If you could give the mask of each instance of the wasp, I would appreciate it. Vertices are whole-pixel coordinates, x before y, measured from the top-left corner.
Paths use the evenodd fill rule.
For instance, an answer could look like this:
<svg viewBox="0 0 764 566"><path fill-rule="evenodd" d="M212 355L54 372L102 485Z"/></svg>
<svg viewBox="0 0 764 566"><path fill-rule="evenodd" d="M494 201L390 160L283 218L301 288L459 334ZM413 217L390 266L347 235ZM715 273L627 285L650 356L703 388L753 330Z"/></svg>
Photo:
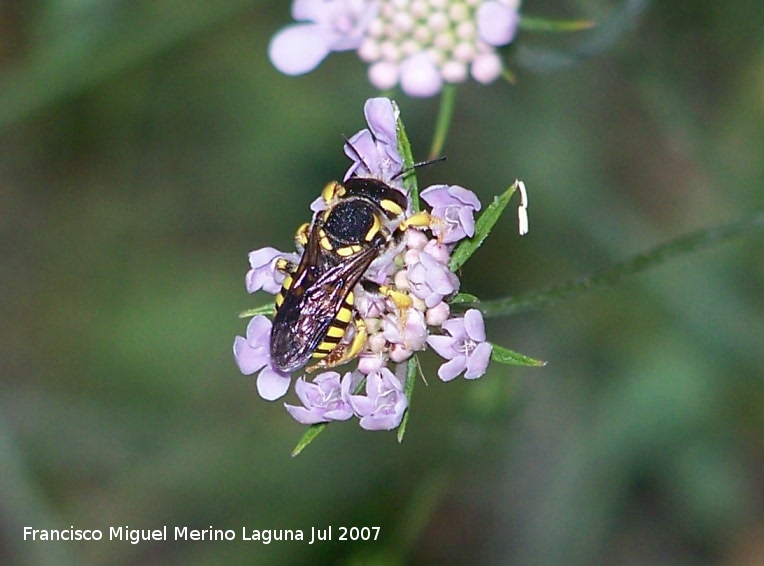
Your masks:
<svg viewBox="0 0 764 566"><path fill-rule="evenodd" d="M271 330L270 351L273 363L279 370L289 373L306 365L311 358L318 361L307 370L333 367L351 360L358 355L366 343L367 335L365 324L354 308L356 288L360 283L364 290L380 293L391 298L398 308L404 311L413 303L407 294L363 278L374 262L389 250L395 250L408 226L429 226L429 213L419 212L406 218L408 199L404 193L375 178L352 177L342 183L333 181L324 188L322 195L326 208L314 214L312 223L303 225L297 232L296 241L304 250L298 265L290 264L284 260L279 267L287 274L275 301L275 313Z"/></svg>

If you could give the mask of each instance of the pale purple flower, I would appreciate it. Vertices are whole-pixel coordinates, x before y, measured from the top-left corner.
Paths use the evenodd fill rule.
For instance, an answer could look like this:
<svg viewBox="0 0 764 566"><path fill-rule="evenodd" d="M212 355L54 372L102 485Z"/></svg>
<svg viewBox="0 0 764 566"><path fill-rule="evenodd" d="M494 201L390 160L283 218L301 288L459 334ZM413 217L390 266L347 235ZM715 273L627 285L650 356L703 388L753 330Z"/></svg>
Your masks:
<svg viewBox="0 0 764 566"><path fill-rule="evenodd" d="M289 405L285 403L285 407L292 417L299 422L308 425L335 420L346 420L353 416L353 411L348 401L352 379L350 371L341 378L339 373L331 371L317 375L312 382L308 382L303 378L298 379L295 384L295 392L304 406Z"/></svg>
<svg viewBox="0 0 764 566"><path fill-rule="evenodd" d="M346 155L352 159L353 163L346 173L345 180L353 176L372 177L391 182L393 177L401 171L403 161L398 151L397 138L397 124L398 110L390 99L382 97L367 99L364 108L364 114L369 128L358 132L349 139L344 149Z"/></svg>
<svg viewBox="0 0 764 566"><path fill-rule="evenodd" d="M247 292L253 293L261 289L269 293L274 294L278 293L281 288L285 274L277 269L276 266L279 259L283 258L295 263L299 260L299 255L292 253L288 254L271 247L264 247L249 253L249 261L251 268L247 273L245 278Z"/></svg>
<svg viewBox="0 0 764 566"><path fill-rule="evenodd" d="M401 316L388 315L383 318L382 325L383 336L389 344L398 344L411 351L417 351L423 349L428 335L423 313L417 309L409 308L401 314L405 320L405 324L402 324Z"/></svg>
<svg viewBox="0 0 764 566"><path fill-rule="evenodd" d="M330 52L357 49L361 44L367 27L377 14L378 2L371 0L295 0L292 6L292 15L295 20L302 23L293 24L283 29L272 38L268 48L270 60L278 70L288 75L300 75L315 69Z"/></svg>
<svg viewBox="0 0 764 566"><path fill-rule="evenodd" d="M495 48L513 42L519 26L519 0L448 0L412 2L390 2L378 0L294 0L291 13L298 23L285 27L273 37L269 46L269 57L278 70L289 75L299 75L315 69L330 52L356 49L360 58L369 64L368 79L379 90L388 90L400 83L402 90L410 96L427 97L437 94L445 83L462 83L469 75L485 85L501 76L503 64Z"/></svg>
<svg viewBox="0 0 764 566"><path fill-rule="evenodd" d="M456 185L451 186L445 185L435 185L421 191L421 198L432 207L431 215L440 221L433 223L432 230L442 243L454 243L466 237L472 237L474 233L474 212L481 210L481 205L477 197L472 191Z"/></svg>
<svg viewBox="0 0 764 566"><path fill-rule="evenodd" d="M477 11L477 23L479 36L486 43L493 46L501 46L509 44L514 38L517 32L520 19L518 11L520 4L519 0L489 0L482 3Z"/></svg>
<svg viewBox="0 0 764 566"><path fill-rule="evenodd" d="M369 64L368 79L379 90L387 90L399 83L403 91L410 96L427 97L437 94L445 83L454 84L464 82L469 75L484 84L492 82L501 76L504 66L495 48L510 43L516 35L519 21L519 0L441 0L416 2L381 2L379 12L366 30L364 39L358 50L359 57Z"/></svg>
<svg viewBox="0 0 764 566"><path fill-rule="evenodd" d="M236 335L233 347L235 359L242 373L248 375L259 372L256 382L258 393L264 399L272 401L282 397L288 390L291 380L290 374L279 371L272 364L270 354L270 340L271 322L267 317L260 315L251 319L247 327L246 338Z"/></svg>
<svg viewBox="0 0 764 566"><path fill-rule="evenodd" d="M372 352L362 352L358 359L358 371L363 374L367 375L373 372L380 371L386 364L388 360L387 355L380 352L376 353Z"/></svg>
<svg viewBox="0 0 764 566"><path fill-rule="evenodd" d="M400 66L400 81L402 90L407 94L414 97L430 97L440 92L443 84L443 78L440 71L433 61L430 55L425 52L419 52L403 61Z"/></svg>
<svg viewBox="0 0 764 566"><path fill-rule="evenodd" d="M423 300L428 308L433 308L446 297L457 291L459 287L459 279L442 263L438 261L429 254L423 251L419 255L419 261L413 264L408 270L408 277L411 287L411 294Z"/></svg>
<svg viewBox="0 0 764 566"><path fill-rule="evenodd" d="M403 390L403 386L398 378L387 368L383 368L379 371L368 374L366 384L366 395L349 395L348 399L355 413L360 419L360 426L367 430L390 430L395 428L399 425L408 406L408 401Z"/></svg>
<svg viewBox="0 0 764 566"><path fill-rule="evenodd" d="M492 345L486 341L485 328L482 313L474 308L466 311L463 318L456 318L445 321L441 327L450 335L431 335L426 342L442 357L450 361L441 365L438 371L439 378L443 381L450 381L463 372L466 379L474 379L483 375L486 371L492 353Z"/></svg>

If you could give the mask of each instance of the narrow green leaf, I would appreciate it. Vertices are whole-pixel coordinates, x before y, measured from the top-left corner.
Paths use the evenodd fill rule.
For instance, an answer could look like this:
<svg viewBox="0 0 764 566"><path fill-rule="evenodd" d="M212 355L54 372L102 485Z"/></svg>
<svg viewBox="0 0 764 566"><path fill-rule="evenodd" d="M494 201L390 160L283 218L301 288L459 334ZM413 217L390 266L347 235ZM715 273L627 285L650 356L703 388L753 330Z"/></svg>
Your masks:
<svg viewBox="0 0 764 566"><path fill-rule="evenodd" d="M472 238L461 241L452 254L449 265L451 271L456 272L482 244L501 215L515 191L517 187L517 180L500 197L494 197L494 201L490 204L477 220L475 226L475 232Z"/></svg>
<svg viewBox="0 0 764 566"><path fill-rule="evenodd" d="M474 295L467 293L457 293L448 303L451 305L463 304L467 303L471 304L475 304L480 302L479 298Z"/></svg>
<svg viewBox="0 0 764 566"><path fill-rule="evenodd" d="M240 318L248 318L253 317L259 315L272 315L274 311L274 304L271 303L250 309L245 310L239 313L238 316Z"/></svg>
<svg viewBox="0 0 764 566"><path fill-rule="evenodd" d="M303 435L292 452L292 457L298 456L307 445L309 444L327 427L328 423L319 423L310 426Z"/></svg>
<svg viewBox="0 0 764 566"><path fill-rule="evenodd" d="M538 360L513 351L498 345L492 344L492 350L491 359L496 362L509 365L522 366L531 366L538 367L546 365L547 361Z"/></svg>
<svg viewBox="0 0 764 566"><path fill-rule="evenodd" d="M406 134L404 124L400 117L400 110L394 101L393 106L397 116L397 135L398 149L403 161L403 170L411 168L414 164L413 154L410 143ZM418 185L415 170L412 169L404 175L402 180L404 187L410 196L412 204L412 211L417 212L420 208L418 193Z"/></svg>
<svg viewBox="0 0 764 566"><path fill-rule="evenodd" d="M586 30L596 26L595 22L588 20L551 20L540 18L535 18L523 16L520 21L520 28L527 31L560 32L570 32Z"/></svg>
<svg viewBox="0 0 764 566"><path fill-rule="evenodd" d="M590 276L579 277L554 287L513 297L482 301L478 307L486 317L506 316L534 310L558 303L565 299L579 295L600 288L613 287L626 277L660 265L670 259L722 244L751 232L764 229L764 211L758 211L752 215L728 224L720 225L690 233L664 243Z"/></svg>
<svg viewBox="0 0 764 566"><path fill-rule="evenodd" d="M408 359L407 366L406 381L404 387L404 392L408 401L408 407L398 428L397 438L399 443L401 443L405 433L411 407L411 403L417 375L421 370L418 359L418 356L415 355Z"/></svg>

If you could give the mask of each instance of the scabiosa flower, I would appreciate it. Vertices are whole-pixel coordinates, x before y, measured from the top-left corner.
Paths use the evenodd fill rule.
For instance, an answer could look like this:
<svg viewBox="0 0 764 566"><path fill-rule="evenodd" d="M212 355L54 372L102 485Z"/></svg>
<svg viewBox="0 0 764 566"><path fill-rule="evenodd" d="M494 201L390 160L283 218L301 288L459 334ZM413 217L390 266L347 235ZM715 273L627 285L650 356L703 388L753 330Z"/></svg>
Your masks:
<svg viewBox="0 0 764 566"><path fill-rule="evenodd" d="M360 426L367 430L390 430L398 427L408 406L408 401L404 393L401 381L387 368L383 368L368 375L366 383L366 395L349 395L348 400L356 414L360 419Z"/></svg>
<svg viewBox="0 0 764 566"><path fill-rule="evenodd" d="M487 342L482 314L477 309L471 309L466 311L463 318L456 318L445 321L441 327L450 335L432 335L427 340L428 344L442 357L450 361L441 365L438 371L439 378L443 381L450 381L463 372L466 379L474 379L482 376L485 372L491 356L492 348L491 344Z"/></svg>
<svg viewBox="0 0 764 566"><path fill-rule="evenodd" d="M291 376L280 371L272 365L270 354L270 341L271 321L264 316L256 316L249 322L246 333L246 338L236 335L233 347L234 357L243 375L250 375L259 371L257 382L257 390L262 398L271 401L282 397L288 390L291 380Z"/></svg>
<svg viewBox="0 0 764 566"><path fill-rule="evenodd" d="M269 57L278 70L291 75L301 74L312 70L332 51L356 49L360 58L370 64L368 76L371 83L382 91L400 84L405 93L412 96L427 97L437 94L445 83L462 83L470 76L484 84L492 82L501 75L504 66L495 48L512 43L519 24L520 0L296 0L293 6L293 18L307 23L289 26L276 35L269 46Z"/></svg>
<svg viewBox="0 0 764 566"><path fill-rule="evenodd" d="M470 76L482 83L490 83L500 76L504 66L494 47L506 45L514 39L519 21L519 0L444 0L438 1L404 0L381 3L378 15L369 26L363 43L358 50L359 56L370 64L369 80L377 89L388 89L399 83L404 92L412 96L428 97L438 93L444 83L462 83Z"/></svg>
<svg viewBox="0 0 764 566"><path fill-rule="evenodd" d="M420 208L403 186L403 159L398 151L399 115L397 106L386 98L369 99L363 108L368 126L349 139L344 151L353 161L342 184L331 183L311 208L314 214L308 230L314 240L310 261L304 261L305 250L297 243L298 253L289 254L267 247L250 253L250 268L246 278L247 290L279 293L285 279L284 266L294 280L278 301L281 308L296 307L283 297L307 296L316 301L340 301L329 306L346 305L341 325L332 320L329 329L317 325L314 337L328 369L339 363L350 350L355 367L341 377L337 371L324 371L311 379L305 375L296 380L295 392L302 405L285 404L285 408L296 421L309 425L358 417L364 430L388 430L399 426L408 407L401 376L411 378L415 366L404 363L429 346L447 360L437 371L441 380L448 381L463 373L468 380L483 376L493 352L499 361L514 353L487 343L482 314L471 308L460 318L451 318L450 300L459 292L460 280L454 272L485 237L486 222L475 222L474 215L482 207L475 193L457 185L434 185L420 192L430 211L414 212ZM246 337L236 336L233 351L242 374L258 373L257 390L264 399L275 400L287 393L292 377L275 369L271 360L271 321L263 316L255 316L248 325ZM333 246L330 236L342 241L329 227L332 214L356 203L365 208L373 219L373 228L363 228L352 247ZM354 301L341 294L330 295L324 291L360 264L364 270L353 290ZM299 310L288 312L302 332L312 332L309 317L319 303L304 301ZM327 267L333 269L331 283L316 291L306 273L320 282ZM341 238L346 227L352 237L354 217L342 217ZM316 369L304 360L318 349L306 350L300 363ZM517 181L522 193L522 206L528 206L523 185ZM275 349L280 353L292 344L288 340ZM495 219L498 198L489 208ZM505 192L504 207L514 188ZM430 0L431 5L448 0ZM358 394L364 384L366 395ZM348 179L361 177L353 184Z"/></svg>
<svg viewBox="0 0 764 566"><path fill-rule="evenodd" d="M303 424L313 424L335 420L347 420L353 416L353 411L349 403L348 398L352 382L352 375L349 371L341 379L339 373L331 371L317 375L312 382L307 382L303 377L297 380L295 386L295 392L304 406L296 406L284 403L285 407L294 419Z"/></svg>

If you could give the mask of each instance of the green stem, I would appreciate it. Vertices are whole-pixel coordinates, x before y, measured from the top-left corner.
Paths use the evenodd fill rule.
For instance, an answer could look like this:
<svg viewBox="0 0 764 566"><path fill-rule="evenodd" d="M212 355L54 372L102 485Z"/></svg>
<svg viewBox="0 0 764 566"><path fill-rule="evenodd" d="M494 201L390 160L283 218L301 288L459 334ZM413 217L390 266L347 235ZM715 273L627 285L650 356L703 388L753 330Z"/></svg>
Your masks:
<svg viewBox="0 0 764 566"><path fill-rule="evenodd" d="M446 140L452 119L455 105L456 91L455 85L446 84L441 92L440 106L435 128L432 145L429 153L428 160L432 160L440 157Z"/></svg>
<svg viewBox="0 0 764 566"><path fill-rule="evenodd" d="M595 289L615 285L627 276L639 273L662 263L671 258L687 254L724 243L735 238L764 228L764 210L735 222L702 230L674 239L591 276L577 278L561 285L538 292L532 292L518 297L484 301L475 305L479 309L488 317L505 316L534 310L557 303L564 299Z"/></svg>

